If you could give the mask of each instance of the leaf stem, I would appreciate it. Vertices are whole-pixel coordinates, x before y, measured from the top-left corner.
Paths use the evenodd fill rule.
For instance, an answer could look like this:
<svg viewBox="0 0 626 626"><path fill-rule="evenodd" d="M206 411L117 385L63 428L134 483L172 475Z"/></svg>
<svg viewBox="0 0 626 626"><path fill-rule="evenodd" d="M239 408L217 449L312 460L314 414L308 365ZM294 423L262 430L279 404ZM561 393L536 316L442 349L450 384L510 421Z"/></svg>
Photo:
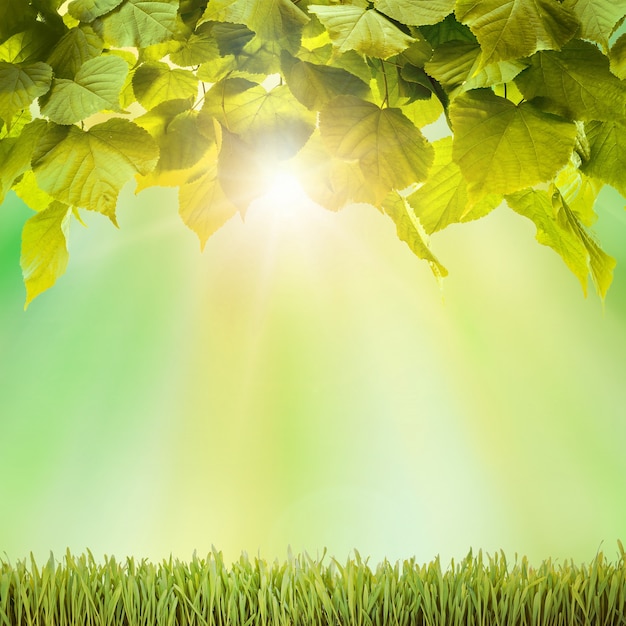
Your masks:
<svg viewBox="0 0 626 626"><path fill-rule="evenodd" d="M384 85L385 91L385 96L381 106L381 108L386 108L389 104L389 97L388 84L387 77L385 69L385 61L382 59L380 59Z"/></svg>

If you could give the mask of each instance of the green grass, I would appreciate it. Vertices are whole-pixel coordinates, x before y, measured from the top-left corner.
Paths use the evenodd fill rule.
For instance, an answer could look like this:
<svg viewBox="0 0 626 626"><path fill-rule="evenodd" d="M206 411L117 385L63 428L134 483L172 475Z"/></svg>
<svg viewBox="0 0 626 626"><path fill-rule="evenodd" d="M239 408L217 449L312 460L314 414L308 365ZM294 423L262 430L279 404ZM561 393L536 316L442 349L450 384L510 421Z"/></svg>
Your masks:
<svg viewBox="0 0 626 626"><path fill-rule="evenodd" d="M572 562L557 566L550 559L533 569L525 557L510 564L503 553L483 557L482 551L442 570L439 559L421 566L412 559L392 564L385 561L373 569L357 553L343 565L332 559L324 564L325 552L320 560L289 554L287 561L269 564L261 558L249 559L245 554L229 569L215 548L205 559L194 556L189 563L170 559L159 564L127 558L123 563L110 556L98 564L92 554L74 556L68 551L61 563L51 555L47 563L39 567L33 556L14 565L0 559L0 626L189 626L318 625L453 626L626 625L626 552L619 541L620 558L617 564L608 563L601 552L590 565L577 566Z"/></svg>

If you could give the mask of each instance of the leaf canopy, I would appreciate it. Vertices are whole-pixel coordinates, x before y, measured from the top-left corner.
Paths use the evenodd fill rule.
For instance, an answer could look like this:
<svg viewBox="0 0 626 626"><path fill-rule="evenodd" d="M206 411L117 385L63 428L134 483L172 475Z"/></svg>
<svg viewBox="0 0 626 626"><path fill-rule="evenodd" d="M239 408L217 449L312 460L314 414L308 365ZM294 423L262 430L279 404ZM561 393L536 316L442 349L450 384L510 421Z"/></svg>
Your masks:
<svg viewBox="0 0 626 626"><path fill-rule="evenodd" d="M237 212L243 215L264 192L276 168L293 172L311 198L333 212L354 202L371 205L393 220L399 238L441 278L448 271L432 252L430 239L448 226L484 217L500 204L528 217L537 225L539 239L557 251L582 283L590 273L602 299L610 282L612 263L590 231L597 217L596 198L605 183L626 195L626 36L623 25L625 0L66 0L3 0L0 4L0 202L12 188L37 215L25 224L22 256L28 303L66 269L68 225L84 209L99 212L115 223L117 198L124 184L135 185L136 192L155 186L177 187L179 217L199 237L201 247Z"/></svg>

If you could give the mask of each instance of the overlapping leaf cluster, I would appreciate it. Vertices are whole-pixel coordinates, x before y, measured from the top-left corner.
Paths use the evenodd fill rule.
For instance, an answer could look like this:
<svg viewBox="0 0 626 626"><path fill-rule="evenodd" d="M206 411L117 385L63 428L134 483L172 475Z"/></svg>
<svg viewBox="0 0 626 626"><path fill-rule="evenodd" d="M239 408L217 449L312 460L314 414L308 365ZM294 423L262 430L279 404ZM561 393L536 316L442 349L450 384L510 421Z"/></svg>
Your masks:
<svg viewBox="0 0 626 626"><path fill-rule="evenodd" d="M69 225L84 209L100 212L116 223L117 196L124 185L135 178L138 191L151 186L177 187L180 215L204 245L211 234L262 194L277 167L290 167L313 199L333 211L353 202L370 203L396 223L398 236L441 277L448 272L430 249L429 236L451 224L481 218L503 202L536 224L538 241L555 248L586 289L589 274L603 299L610 284L614 265L589 230L595 220L594 201L605 183L626 194L626 34L622 34L626 0L69 0L4 0L0 6L0 202L11 188L37 213L24 226L21 260L29 302L54 282L67 266ZM445 115L451 135L429 143L421 129Z"/></svg>

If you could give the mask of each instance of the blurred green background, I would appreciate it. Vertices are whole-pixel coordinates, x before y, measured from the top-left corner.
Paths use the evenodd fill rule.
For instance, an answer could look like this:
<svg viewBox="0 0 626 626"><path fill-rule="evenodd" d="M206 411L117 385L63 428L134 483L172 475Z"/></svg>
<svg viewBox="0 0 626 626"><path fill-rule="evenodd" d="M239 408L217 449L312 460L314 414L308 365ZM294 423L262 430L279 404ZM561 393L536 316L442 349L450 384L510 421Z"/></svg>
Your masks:
<svg viewBox="0 0 626 626"><path fill-rule="evenodd" d="M69 269L56 285L23 311L24 293L19 265L20 230L31 212L12 194L0 209L0 553L12 559L90 549L96 555L189 559L194 549L203 556L213 544L232 562L244 550L271 560L287 558L287 546L315 555L324 548L343 561L355 547L374 564L383 559L464 557L470 548L524 554L536 563L545 557L591 561L599 547L615 560L618 537L626 541L626 361L626 217L623 198L608 189L601 194L596 232L619 265L604 309L593 291L587 299L559 256L534 241L534 225L503 207L481 221L451 228L432 239L434 251L451 272L441 292L428 267L397 240L392 222L370 207L353 206L336 215L305 202L258 201L243 222L237 217L216 233L201 255L196 237L181 224L172 190L148 190L135 197L128 187L120 199L118 232L103 216L85 213L89 229L72 223Z"/></svg>

